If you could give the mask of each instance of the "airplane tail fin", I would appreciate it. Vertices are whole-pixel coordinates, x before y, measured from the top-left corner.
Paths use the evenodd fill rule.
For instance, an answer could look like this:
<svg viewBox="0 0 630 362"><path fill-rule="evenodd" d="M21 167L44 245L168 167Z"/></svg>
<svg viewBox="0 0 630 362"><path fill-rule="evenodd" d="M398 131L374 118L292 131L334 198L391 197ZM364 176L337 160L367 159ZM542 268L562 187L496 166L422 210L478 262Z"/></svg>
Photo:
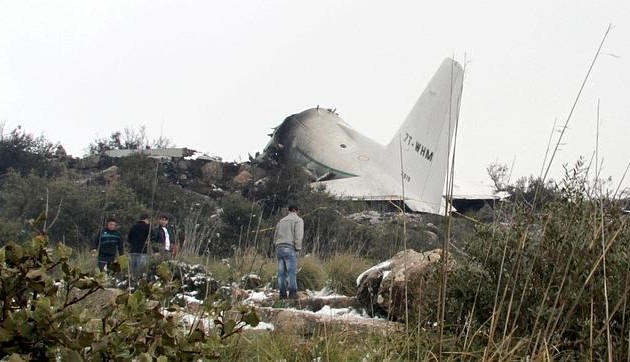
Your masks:
<svg viewBox="0 0 630 362"><path fill-rule="evenodd" d="M458 115L463 83L463 69L461 65L448 57L443 62L413 107L399 130L387 146L391 159L401 161L393 167L401 170L401 177L404 183L405 191L411 194L419 195L421 199L433 205L443 205L442 197L444 190L445 177L448 171L448 164L451 146ZM435 214L440 212L439 206L436 206Z"/></svg>

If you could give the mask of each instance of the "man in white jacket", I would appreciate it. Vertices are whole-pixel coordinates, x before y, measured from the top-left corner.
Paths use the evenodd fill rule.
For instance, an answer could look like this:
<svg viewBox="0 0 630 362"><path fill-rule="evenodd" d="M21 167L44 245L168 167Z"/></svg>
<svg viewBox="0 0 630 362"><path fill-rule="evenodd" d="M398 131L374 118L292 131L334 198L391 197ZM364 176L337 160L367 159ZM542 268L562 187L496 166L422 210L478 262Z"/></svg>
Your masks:
<svg viewBox="0 0 630 362"><path fill-rule="evenodd" d="M302 219L298 215L298 207L291 204L288 208L289 214L281 219L276 226L274 236L274 241L278 265L278 271L277 276L280 295L280 299L287 299L287 281L288 283L288 297L292 299L297 299L297 265L298 253L301 249L304 230L304 224Z"/></svg>

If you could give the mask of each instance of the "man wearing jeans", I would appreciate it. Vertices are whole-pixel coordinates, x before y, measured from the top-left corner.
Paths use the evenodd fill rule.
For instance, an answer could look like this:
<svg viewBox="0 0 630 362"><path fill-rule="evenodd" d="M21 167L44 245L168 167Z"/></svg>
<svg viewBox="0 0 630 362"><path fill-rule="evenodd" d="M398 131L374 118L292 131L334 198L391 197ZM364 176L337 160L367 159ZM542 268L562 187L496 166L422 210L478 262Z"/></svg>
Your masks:
<svg viewBox="0 0 630 362"><path fill-rule="evenodd" d="M148 214L143 214L139 217L139 221L129 229L128 240L130 247L131 268L130 266L131 275L134 279L138 278L144 270L146 270L148 259L148 253L147 255L149 241L150 225L150 218Z"/></svg>
<svg viewBox="0 0 630 362"><path fill-rule="evenodd" d="M287 298L287 280L288 282L288 297L292 299L297 299L297 280L296 276L297 270L297 253L302 249L303 229L304 226L302 218L298 217L298 207L291 204L288 208L289 214L281 219L276 226L274 236L274 241L278 263L278 285L281 299Z"/></svg>

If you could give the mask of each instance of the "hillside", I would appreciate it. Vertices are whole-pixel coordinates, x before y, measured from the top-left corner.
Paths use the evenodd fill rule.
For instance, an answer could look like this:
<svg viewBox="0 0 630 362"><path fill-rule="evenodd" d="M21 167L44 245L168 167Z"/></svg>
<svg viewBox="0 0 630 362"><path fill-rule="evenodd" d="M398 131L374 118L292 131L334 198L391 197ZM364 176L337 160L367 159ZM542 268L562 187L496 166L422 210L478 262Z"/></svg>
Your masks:
<svg viewBox="0 0 630 362"><path fill-rule="evenodd" d="M247 162L241 164L182 157L158 159L140 155L116 158L100 154L80 159L68 157L56 146L18 131L0 141L0 226L3 315L0 336L3 357L25 347L45 353L58 353L45 346L91 358L106 351L107 356L182 356L185 347L207 358L255 358L262 348L273 348L266 359L313 360L334 352L334 359L433 359L437 354L445 358L502 360L529 359L551 360L602 359L618 360L627 358L630 312L626 306L630 292L626 258L630 253L630 227L619 195L602 195L599 185L588 180L588 167L580 159L558 183L531 178L506 187L514 197L508 202L470 214L447 217L401 213L395 206L335 201L320 190L312 190L302 168L289 164L265 167ZM293 307L277 304L273 296L275 266L270 233L289 201L300 204L306 226L298 282L302 294L325 289L354 297L358 274L405 249L431 250L440 257L415 278L403 279L403 293L397 291L398 323L388 335L352 330L332 331L327 319L303 313L280 313L275 309ZM131 288L124 283L128 260L121 258L112 272L123 273L114 279L96 271L91 241L106 217L118 218L123 236L141 212L170 215L182 247L175 263L153 263L149 280ZM244 351L227 337L241 334L245 325L256 325L263 311L268 318L294 322L300 315L299 333L290 332L293 322L281 333L243 339ZM107 307L69 312L72 306L114 283L122 290ZM193 323L186 335L172 322L171 309L183 302L183 321L196 313L219 326L211 330ZM242 303L255 293L264 293L268 304L258 307ZM183 273L185 265L200 269L188 282ZM383 282L389 272L371 268L376 276ZM297 347L287 350L281 347L288 337ZM167 326L168 335L155 335L158 326ZM112 332L118 325L125 326L123 337ZM76 288L85 292L84 297L73 297ZM70 335L79 337L79 345L71 343ZM82 333L77 323L90 323ZM99 317L91 323L87 310ZM200 301L194 306L187 304L191 297ZM406 277L406 266L395 275Z"/></svg>

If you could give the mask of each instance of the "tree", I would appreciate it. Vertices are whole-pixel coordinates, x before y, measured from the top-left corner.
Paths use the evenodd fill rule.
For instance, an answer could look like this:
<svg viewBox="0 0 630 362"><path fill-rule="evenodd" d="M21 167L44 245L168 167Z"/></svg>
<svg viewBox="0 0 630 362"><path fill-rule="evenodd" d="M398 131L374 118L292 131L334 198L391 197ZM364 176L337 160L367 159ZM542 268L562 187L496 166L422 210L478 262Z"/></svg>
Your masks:
<svg viewBox="0 0 630 362"><path fill-rule="evenodd" d="M129 150L159 148L165 148L174 146L169 138L162 136L153 140L148 139L145 125L136 130L126 127L123 132L115 131L107 138L96 139L88 146L90 155L97 155L109 150L120 150L125 149Z"/></svg>
<svg viewBox="0 0 630 362"><path fill-rule="evenodd" d="M54 144L48 140L43 136L36 137L23 131L20 125L18 126L6 135L1 132L3 128L0 126L0 175L6 173L9 169L13 169L23 175L28 173L34 170L37 174L51 176L60 171L58 165L50 161L60 158L55 155L61 155L66 153L60 144Z"/></svg>

